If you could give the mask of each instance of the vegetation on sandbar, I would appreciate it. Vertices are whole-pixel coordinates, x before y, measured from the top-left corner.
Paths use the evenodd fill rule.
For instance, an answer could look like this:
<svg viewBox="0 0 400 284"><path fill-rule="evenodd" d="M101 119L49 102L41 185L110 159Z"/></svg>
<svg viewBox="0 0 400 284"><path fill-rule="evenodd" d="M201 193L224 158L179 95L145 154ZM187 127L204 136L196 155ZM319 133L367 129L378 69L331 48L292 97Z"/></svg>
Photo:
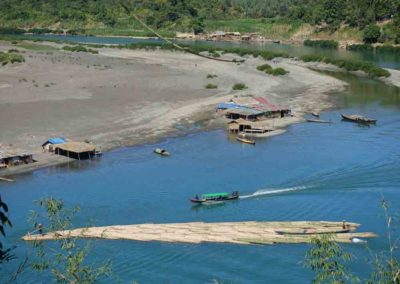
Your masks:
<svg viewBox="0 0 400 284"><path fill-rule="evenodd" d="M320 62L328 64L331 64L344 69L348 71L362 71L372 77L390 77L390 72L369 62L359 61L353 60L335 59L319 55L305 55L299 58L305 62Z"/></svg>
<svg viewBox="0 0 400 284"><path fill-rule="evenodd" d="M216 89L219 87L217 85L210 83L206 85L205 88L208 89Z"/></svg>
<svg viewBox="0 0 400 284"><path fill-rule="evenodd" d="M245 84L241 83L237 83L233 85L232 89L235 90L243 90L248 88Z"/></svg>
<svg viewBox="0 0 400 284"><path fill-rule="evenodd" d="M25 60L23 56L19 54L17 54L13 52L7 52L9 53L4 52L0 52L0 64L3 65L3 66L8 64L9 63L13 64L14 63L20 63L25 62Z"/></svg>
<svg viewBox="0 0 400 284"><path fill-rule="evenodd" d="M273 68L268 64L264 64L257 67L257 70L262 71L270 75L277 76L284 75L289 73L289 71L288 71L283 68L279 67L275 69Z"/></svg>
<svg viewBox="0 0 400 284"><path fill-rule="evenodd" d="M81 45L76 45L78 46L65 46L61 49L68 51L77 52L88 52L94 54L98 54L98 51L93 49L87 48Z"/></svg>

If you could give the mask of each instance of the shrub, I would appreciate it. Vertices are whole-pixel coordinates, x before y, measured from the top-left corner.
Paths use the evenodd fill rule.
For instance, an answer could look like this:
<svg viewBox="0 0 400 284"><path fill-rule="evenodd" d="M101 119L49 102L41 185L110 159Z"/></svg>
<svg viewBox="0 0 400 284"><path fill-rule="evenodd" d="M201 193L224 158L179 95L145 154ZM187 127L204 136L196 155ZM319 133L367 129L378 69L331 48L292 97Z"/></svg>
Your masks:
<svg viewBox="0 0 400 284"><path fill-rule="evenodd" d="M217 85L213 84L209 83L211 84L207 84L205 88L208 89L216 89L219 87Z"/></svg>
<svg viewBox="0 0 400 284"><path fill-rule="evenodd" d="M207 77L207 79L212 79L218 77L217 75L213 74L208 74Z"/></svg>
<svg viewBox="0 0 400 284"><path fill-rule="evenodd" d="M337 49L338 47L338 42L333 40L310 40L308 39L304 41L304 45L307 46L317 47L331 49Z"/></svg>
<svg viewBox="0 0 400 284"><path fill-rule="evenodd" d="M269 69L273 69L272 68L269 64L262 64L264 65L257 66L257 70L261 71L265 71Z"/></svg>
<svg viewBox="0 0 400 284"><path fill-rule="evenodd" d="M8 53L19 53L19 50L15 49L12 49L8 50Z"/></svg>
<svg viewBox="0 0 400 284"><path fill-rule="evenodd" d="M241 83L235 83L237 84L233 85L232 89L235 90L243 90L248 88L245 84Z"/></svg>
<svg viewBox="0 0 400 284"><path fill-rule="evenodd" d="M378 40L381 34L380 29L377 25L372 24L367 26L366 26L363 32L363 41L366 43L376 43Z"/></svg>
<svg viewBox="0 0 400 284"><path fill-rule="evenodd" d="M285 75L289 73L290 72L280 67L279 68L266 70L265 72L268 74L275 76Z"/></svg>
<svg viewBox="0 0 400 284"><path fill-rule="evenodd" d="M20 63L25 62L25 60L23 56L19 54L11 53L0 52L0 64L3 65L3 66L8 64L9 63Z"/></svg>

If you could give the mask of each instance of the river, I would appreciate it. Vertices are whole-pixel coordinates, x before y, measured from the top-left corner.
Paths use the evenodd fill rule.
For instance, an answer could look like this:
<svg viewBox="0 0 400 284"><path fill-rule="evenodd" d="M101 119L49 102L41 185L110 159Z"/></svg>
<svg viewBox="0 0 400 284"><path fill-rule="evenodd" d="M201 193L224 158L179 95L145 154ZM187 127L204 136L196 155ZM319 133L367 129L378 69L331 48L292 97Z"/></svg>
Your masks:
<svg viewBox="0 0 400 284"><path fill-rule="evenodd" d="M48 196L62 198L69 206L80 205L81 211L74 222L74 226L84 226L90 222L99 225L204 221L231 221L344 220L361 223L361 230L376 232L381 237L367 241L373 254L386 250L385 221L380 203L383 197L389 202L393 212L400 213L400 90L377 81L348 74L328 73L349 83L348 89L336 95L338 109L322 113L322 119L331 120L333 124L298 124L291 126L285 134L267 139L258 140L256 146L244 145L230 139L224 130L196 133L177 138L169 138L157 144L118 149L108 153L95 162L83 162L44 169L19 176L16 183L0 184L0 194L10 207L10 215L15 227L7 230L9 242L17 244L17 256L22 259L29 247L18 239L30 229L27 220L28 211L36 208L32 201ZM99 240L95 241L90 261L112 260L113 278L103 283L115 282L117 278L123 283L216 283L310 283L313 274L301 264L309 245L254 246L222 244L174 244L153 242L149 243ZM213 206L193 207L188 200L192 196L200 193L237 190L245 197L237 201ZM372 255L362 246L353 244L343 247L356 256L350 267L360 278L367 278L372 270L365 260ZM378 125L368 127L341 121L339 113L358 113L377 118ZM20 278L21 283L49 283L50 276L26 271ZM166 147L173 155L169 158L162 158L151 154L154 147ZM386 66L399 67L400 61L370 58ZM6 268L11 272L15 265Z"/></svg>

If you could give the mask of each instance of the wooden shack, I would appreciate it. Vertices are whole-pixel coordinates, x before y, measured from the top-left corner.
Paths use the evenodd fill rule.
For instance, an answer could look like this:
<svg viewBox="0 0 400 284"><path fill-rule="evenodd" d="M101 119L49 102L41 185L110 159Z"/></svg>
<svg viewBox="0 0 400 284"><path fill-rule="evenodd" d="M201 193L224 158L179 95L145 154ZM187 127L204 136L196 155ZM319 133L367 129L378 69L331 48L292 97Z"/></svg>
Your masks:
<svg viewBox="0 0 400 284"><path fill-rule="evenodd" d="M233 120L228 123L228 129L230 133L234 133L236 134L244 131L247 129L252 129L252 122L243 119L239 119L237 120Z"/></svg>
<svg viewBox="0 0 400 284"><path fill-rule="evenodd" d="M2 168L6 168L27 164L34 163L35 161L32 154L19 153L9 152L0 151L0 169Z"/></svg>
<svg viewBox="0 0 400 284"><path fill-rule="evenodd" d="M265 112L261 110L257 110L253 108L247 107L242 107L240 108L229 110L226 112L226 116L229 120L230 119L236 120L241 118L247 120L256 120L264 115Z"/></svg>
<svg viewBox="0 0 400 284"><path fill-rule="evenodd" d="M59 155L65 156L71 158L80 160L89 159L96 156L96 147L95 145L84 142L67 142L67 143L55 145L55 153Z"/></svg>

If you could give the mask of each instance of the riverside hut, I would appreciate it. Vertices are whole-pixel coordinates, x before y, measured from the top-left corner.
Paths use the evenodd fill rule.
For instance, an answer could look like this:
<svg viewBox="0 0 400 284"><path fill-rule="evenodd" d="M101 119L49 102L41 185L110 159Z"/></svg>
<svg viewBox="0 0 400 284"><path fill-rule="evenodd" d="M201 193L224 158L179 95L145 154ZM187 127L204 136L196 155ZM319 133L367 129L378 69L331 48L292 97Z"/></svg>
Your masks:
<svg viewBox="0 0 400 284"><path fill-rule="evenodd" d="M229 119L231 119L236 120L241 118L247 120L256 120L264 115L264 111L255 109L254 108L244 107L240 107L242 108L232 109L227 111L226 113L226 117Z"/></svg>
<svg viewBox="0 0 400 284"><path fill-rule="evenodd" d="M95 145L84 142L66 142L68 143L59 144L55 146L55 152L56 154L66 156L70 158L81 160L85 159L89 159L92 157L96 156L96 147Z"/></svg>
<svg viewBox="0 0 400 284"><path fill-rule="evenodd" d="M0 150L0 169L3 168L7 168L11 167L16 166L33 163L35 161L32 154L18 153L8 151Z"/></svg>

